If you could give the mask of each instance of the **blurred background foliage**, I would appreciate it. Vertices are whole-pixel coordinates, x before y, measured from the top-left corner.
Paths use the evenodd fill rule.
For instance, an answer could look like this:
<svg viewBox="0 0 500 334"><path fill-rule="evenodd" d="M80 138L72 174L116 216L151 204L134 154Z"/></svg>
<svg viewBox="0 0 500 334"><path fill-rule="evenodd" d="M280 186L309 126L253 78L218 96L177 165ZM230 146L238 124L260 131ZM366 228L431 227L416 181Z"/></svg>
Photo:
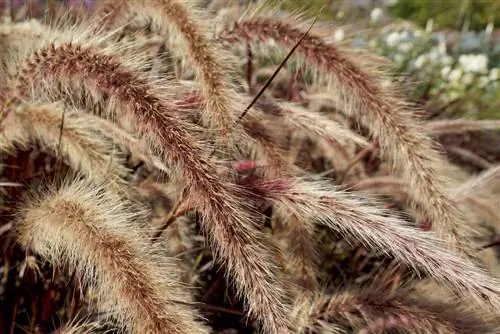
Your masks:
<svg viewBox="0 0 500 334"><path fill-rule="evenodd" d="M500 1L496 0L404 0L394 1L394 5L390 6L391 13L397 17L411 20L424 27L429 18L433 19L437 28L452 28L461 29L465 26L472 30L480 30L485 29L488 24L493 24L498 27L500 24Z"/></svg>
<svg viewBox="0 0 500 334"><path fill-rule="evenodd" d="M344 11L345 17L354 18L352 17L361 18L367 14L371 9L379 6L383 6L387 7L391 14L402 19L410 20L424 28L430 18L433 20L436 28L448 28L461 29L464 27L471 30L480 30L485 29L488 24L493 24L500 28L500 0L310 0L306 1L302 0L283 0L282 7L286 9L294 9L298 7L306 8L314 12L321 10L320 18L339 18L335 15L340 11Z"/></svg>

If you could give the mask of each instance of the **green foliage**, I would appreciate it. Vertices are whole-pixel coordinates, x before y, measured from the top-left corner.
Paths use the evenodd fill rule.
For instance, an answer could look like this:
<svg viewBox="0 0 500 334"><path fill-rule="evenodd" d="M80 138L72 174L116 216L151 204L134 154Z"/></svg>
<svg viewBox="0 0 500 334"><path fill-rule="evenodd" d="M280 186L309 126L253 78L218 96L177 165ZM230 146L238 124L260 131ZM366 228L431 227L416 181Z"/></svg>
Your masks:
<svg viewBox="0 0 500 334"><path fill-rule="evenodd" d="M412 21L423 27L426 25L429 19L433 19L435 28L449 28L460 29L465 26L472 30L483 30L488 24L493 23L495 27L500 27L500 1L496 0L402 0L382 1L372 1L374 6L388 6L388 10L396 17ZM298 0L285 0L281 2L283 9L295 9L301 7L308 10L312 13L320 13L320 18L326 19L336 17L337 11L341 9L351 19L354 17L359 18L367 13L356 9L353 2L349 1L335 0L312 0L308 1Z"/></svg>
<svg viewBox="0 0 500 334"><path fill-rule="evenodd" d="M398 17L413 21L422 26L425 25L428 19L433 19L436 28L455 28L459 29L465 25L470 29L477 30L483 30L489 23L493 23L496 27L500 26L500 1L492 0L464 0L460 1L456 0L400 0L389 8L392 14Z"/></svg>

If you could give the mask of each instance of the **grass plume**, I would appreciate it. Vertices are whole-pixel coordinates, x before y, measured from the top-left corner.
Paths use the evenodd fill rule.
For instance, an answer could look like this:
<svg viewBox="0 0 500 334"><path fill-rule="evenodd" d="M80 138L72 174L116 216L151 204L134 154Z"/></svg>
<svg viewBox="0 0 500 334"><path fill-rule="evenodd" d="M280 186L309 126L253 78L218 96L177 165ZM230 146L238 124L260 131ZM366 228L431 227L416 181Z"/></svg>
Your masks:
<svg viewBox="0 0 500 334"><path fill-rule="evenodd" d="M144 333L170 333L207 332L206 328L194 319L190 310L175 303L174 300L186 300L185 294L176 282L177 278L170 273L175 273L173 262L166 258L162 259L148 248L144 231L139 231L136 220L141 219L141 211L137 212L119 197L106 189L76 178L65 181L64 185L58 189L49 189L42 198L32 199L24 208L17 225L19 242L58 266L66 264L81 277L85 285L94 287L99 299L97 307L102 308L117 318L122 327ZM158 260L164 263L164 269L158 266Z"/></svg>
<svg viewBox="0 0 500 334"><path fill-rule="evenodd" d="M422 127L410 114L408 109L404 104L387 94L376 80L362 70L353 62L345 57L339 49L310 33L297 48L297 52L314 66L327 72L344 99L345 111L353 115L370 130L373 136L379 140L386 156L411 186L412 198L425 212L434 223L439 234L455 244L461 242L458 230L460 215L446 194L443 184L436 172L436 167L442 159L432 147L431 141L425 135ZM304 35L302 30L282 20L262 18L250 18L237 23L234 27L223 32L221 36L228 41L241 40L252 43L255 39L263 41L271 39L277 43L289 47L293 46Z"/></svg>

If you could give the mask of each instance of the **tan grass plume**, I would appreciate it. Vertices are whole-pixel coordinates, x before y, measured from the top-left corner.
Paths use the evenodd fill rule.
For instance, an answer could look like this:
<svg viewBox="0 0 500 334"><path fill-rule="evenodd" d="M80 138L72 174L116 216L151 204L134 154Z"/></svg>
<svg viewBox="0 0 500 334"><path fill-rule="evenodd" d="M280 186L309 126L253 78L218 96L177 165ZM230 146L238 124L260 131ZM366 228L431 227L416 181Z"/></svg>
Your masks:
<svg viewBox="0 0 500 334"><path fill-rule="evenodd" d="M139 221L145 217L138 207L125 202L121 197L107 189L80 178L68 178L59 189L51 188L45 193L28 201L21 211L17 225L17 240L25 247L40 255L56 266L68 265L88 287L93 287L97 294L98 300L96 307L104 311L117 321L121 327L140 333L208 333L207 328L195 319L193 310L175 301L189 301L189 295L178 282L174 262L158 253L150 244L146 233L140 229Z"/></svg>
<svg viewBox="0 0 500 334"><path fill-rule="evenodd" d="M432 147L431 139L425 135L425 130L414 117L410 116L410 111L405 104L389 95L380 85L378 81L365 72L333 45L325 42L319 37L309 34L297 48L297 53L311 65L328 73L335 88L341 92L345 111L353 115L370 130L372 135L379 140L384 153L395 168L402 174L407 183L411 185L412 200L418 204L433 223L440 236L447 239L454 244L461 243L458 230L460 225L461 215L446 194L442 181L436 170L442 159ZM257 40L264 41L272 40L276 44L290 48L303 36L304 31L283 20L268 18L250 18L241 20L231 28L222 32L221 38L230 41L238 40L252 43Z"/></svg>

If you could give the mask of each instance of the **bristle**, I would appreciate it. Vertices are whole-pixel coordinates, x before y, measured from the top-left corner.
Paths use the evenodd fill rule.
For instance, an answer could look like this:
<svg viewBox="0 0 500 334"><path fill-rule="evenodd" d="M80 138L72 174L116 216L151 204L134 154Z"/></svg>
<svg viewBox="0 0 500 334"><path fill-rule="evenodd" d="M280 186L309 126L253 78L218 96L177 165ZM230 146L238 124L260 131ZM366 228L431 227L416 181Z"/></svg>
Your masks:
<svg viewBox="0 0 500 334"><path fill-rule="evenodd" d="M123 165L123 157L113 151L113 144L103 135L98 133L98 128L94 127L92 123L85 122L76 115L74 110L64 108L59 104L28 104L16 107L3 123L4 129L0 138L0 149L4 152L12 152L18 147L28 148L35 143L41 144L43 149L55 157L63 159L75 170L98 182L110 178L119 183L121 178L125 178L128 172Z"/></svg>
<svg viewBox="0 0 500 334"><path fill-rule="evenodd" d="M23 209L17 224L19 242L25 247L39 254L57 266L69 265L70 269L75 271L85 285L94 287L98 293L98 303L96 307L109 312L123 327L142 333L208 333L207 328L194 319L192 310L175 302L186 300L188 295L183 291L175 276L175 265L171 260L161 257L152 250L144 233L137 225L137 220L142 219L142 214L109 190L75 178L69 180L59 189L50 189L43 197L31 200Z"/></svg>
<svg viewBox="0 0 500 334"><path fill-rule="evenodd" d="M490 168L475 177L471 178L453 191L453 197L458 200L475 194L479 190L485 188L493 182L500 184L499 180L500 176L500 165L498 165Z"/></svg>
<svg viewBox="0 0 500 334"><path fill-rule="evenodd" d="M188 126L177 116L170 103L156 94L153 86L130 71L115 57L102 54L92 48L69 44L54 46L53 44L34 53L27 61L14 79L15 89L13 95L19 98L26 96L42 76L54 80L65 78L70 80L79 79L110 96L110 104L122 106L123 117L133 120L140 133L147 137L153 150L159 154L165 162L177 167L177 172L186 184L186 192L189 196L189 205L202 213L204 226L212 243L219 250L216 254L227 264L230 275L235 277L240 291L244 292L253 314L263 320L266 328L275 332L289 326L286 316L286 308L271 256L271 250L265 246L265 239L256 229L247 208L238 200L237 194L230 190L230 185L218 176L215 168L208 160L191 134L186 130Z"/></svg>
<svg viewBox="0 0 500 334"><path fill-rule="evenodd" d="M472 131L496 130L500 129L500 121L488 120L480 120L458 119L452 120L440 120L428 122L424 125L428 133L434 135L439 135L455 133L460 133Z"/></svg>
<svg viewBox="0 0 500 334"><path fill-rule="evenodd" d="M316 333L326 323L333 323L347 328L351 327L364 334L375 333L383 333L394 330L402 333L439 334L492 333L496 330L494 326L485 325L479 317L472 315L465 310L455 312L451 312L442 304L434 303L422 300L418 301L408 297L401 293L394 295L367 290L366 288L353 288L352 291L347 291L331 295L319 295L309 309L310 321L309 329Z"/></svg>
<svg viewBox="0 0 500 334"><path fill-rule="evenodd" d="M411 118L404 104L390 96L380 86L378 82L348 59L333 45L325 43L320 37L309 34L297 48L297 52L311 64L327 72L334 83L336 88L340 90L344 103L344 111L353 115L371 131L372 135L379 140L385 154L411 187L412 198L426 212L441 237L449 239L452 245L464 246L458 232L460 217L459 212L446 195L442 182L436 172L436 166L442 160L432 147L431 142L416 119ZM240 40L251 42L255 40L267 41L271 39L276 43L291 48L302 36L304 32L283 20L255 18L240 21L230 30L223 31L221 37L229 41Z"/></svg>
<svg viewBox="0 0 500 334"><path fill-rule="evenodd" d="M203 101L206 109L203 115L203 119L210 128L217 130L221 138L227 140L233 124L233 109L237 98L230 86L228 71L228 66L223 64L223 59L227 60L227 56L223 56L223 52L213 45L207 35L207 28L200 11L196 10L194 6L187 1L175 0L126 1L111 7L108 14L115 20L126 17L129 12L135 14L131 19L139 20L145 16L153 21L153 28L166 37L173 38L179 34L185 43L181 43L185 50L187 57L194 65L201 84ZM172 28L176 33L167 34Z"/></svg>
<svg viewBox="0 0 500 334"><path fill-rule="evenodd" d="M410 227L404 221L380 208L366 203L363 198L336 191L329 190L329 186L322 182L302 182L298 180L276 179L278 180L249 180L246 184L252 195L261 198L271 201L279 207L283 206L302 219L314 219L331 229L339 232L343 235L362 242L364 246L376 252L381 251L392 256L415 270L429 275L437 280L446 284L459 295L465 296L475 303L478 308L493 312L500 306L500 291L495 279L491 277L472 261L464 259L443 247L443 241L434 234Z"/></svg>

